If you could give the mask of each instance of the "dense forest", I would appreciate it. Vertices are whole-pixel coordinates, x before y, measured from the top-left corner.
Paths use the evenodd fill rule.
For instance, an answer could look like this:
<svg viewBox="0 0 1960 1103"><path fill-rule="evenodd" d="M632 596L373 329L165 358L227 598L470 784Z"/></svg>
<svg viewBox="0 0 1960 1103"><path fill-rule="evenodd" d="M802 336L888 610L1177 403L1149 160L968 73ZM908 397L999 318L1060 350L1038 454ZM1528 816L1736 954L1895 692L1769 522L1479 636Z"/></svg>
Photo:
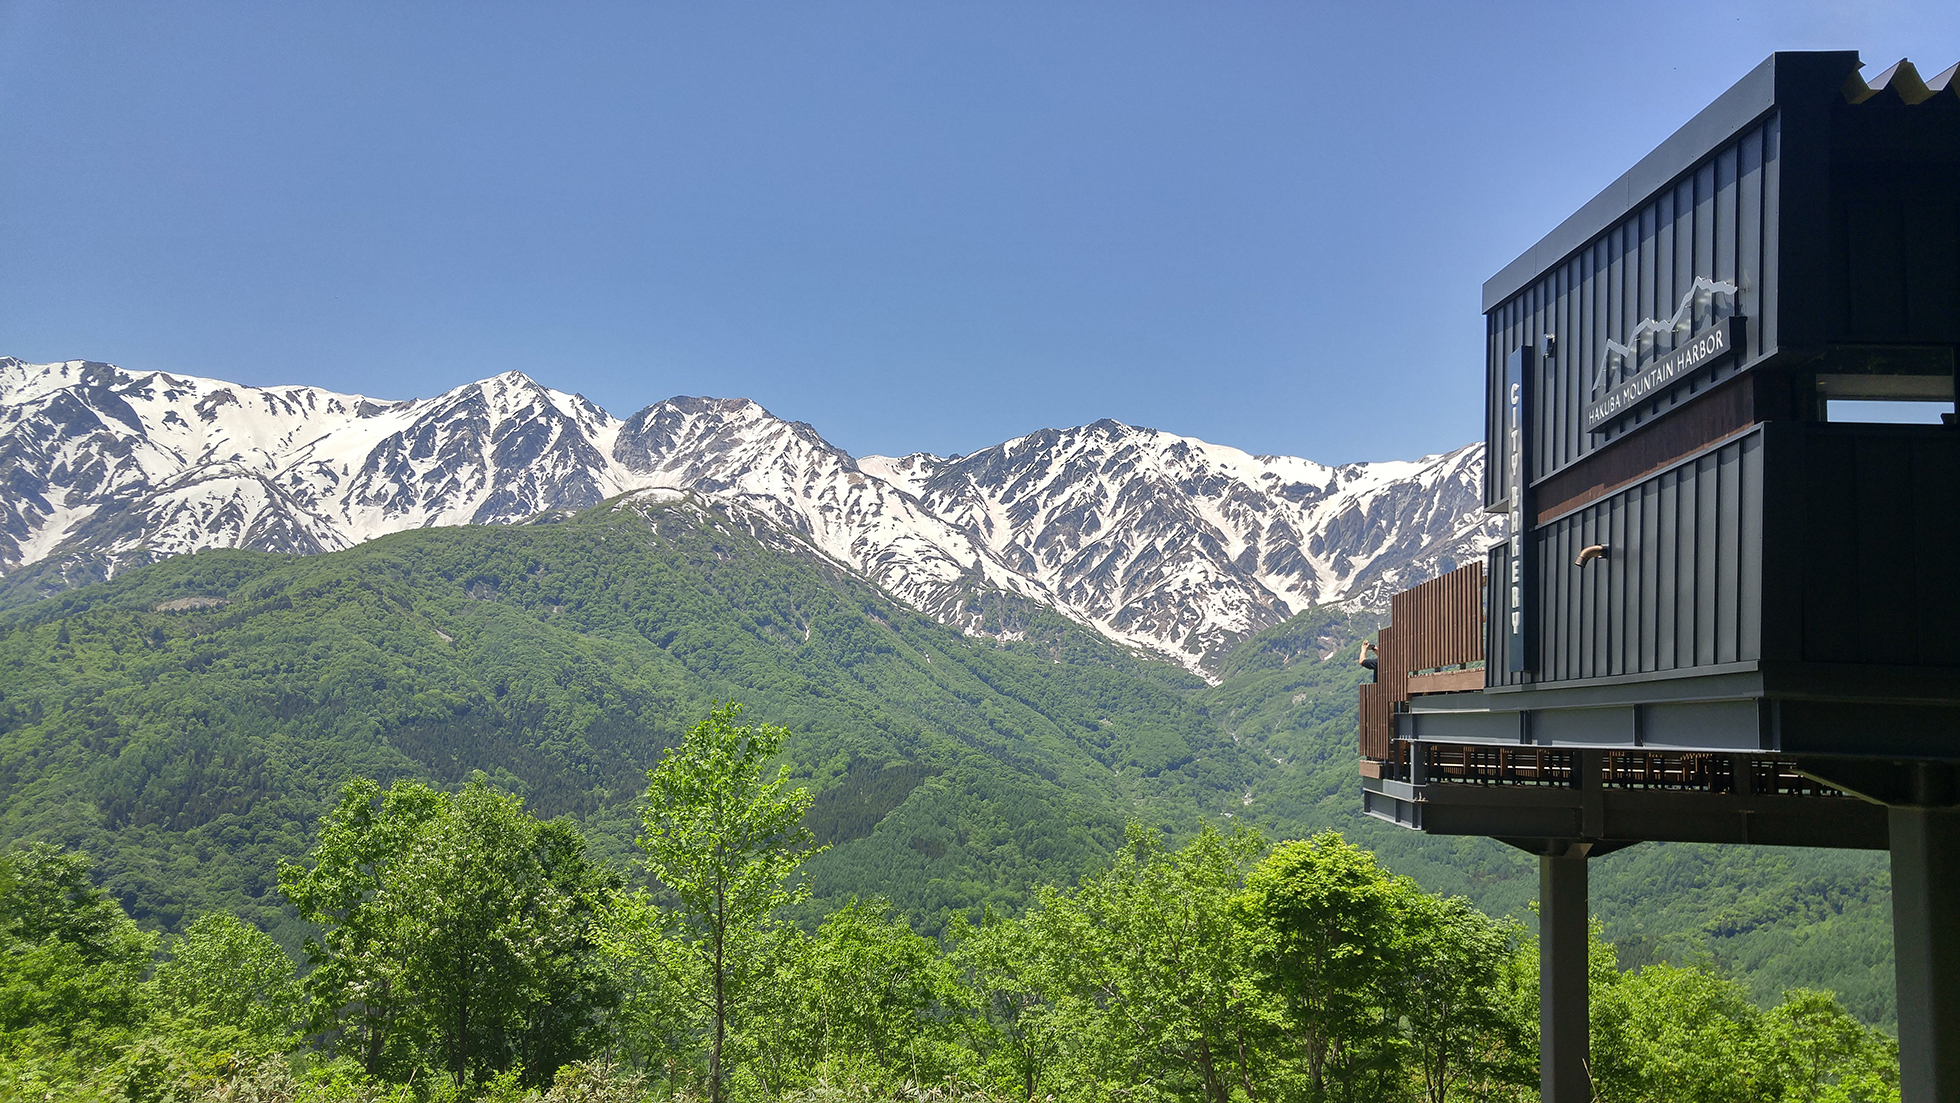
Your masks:
<svg viewBox="0 0 1960 1103"><path fill-rule="evenodd" d="M20 588L0 591L0 845L42 843L91 857L93 881L146 933L179 937L203 914L233 914L294 955L320 928L281 892L277 870L311 850L342 786L358 777L455 793L475 774L546 819L569 817L597 864L634 869L646 773L717 700L737 699L790 732L779 760L814 800L802 821L823 848L803 867L812 894L777 911L807 934L855 900L884 899L909 928L937 941L990 915L1020 921L1052 886L1075 886L1127 850L1127 823L1144 823L1175 850L1207 828L1302 840L1335 829L1403 876L1529 928L1537 878L1531 858L1488 840L1426 837L1360 816L1354 761L1354 643L1369 625L1315 609L1242 643L1210 684L1172 665L1127 652L1043 609L976 585L969 602L993 636L963 636L898 604L786 533L691 501L618 503L522 526L433 529L391 535L343 552L306 558L221 550L178 557L42 601ZM1829 989L1863 1023L1891 1026L1889 895L1884 855L1646 844L1595 863L1594 904L1625 968L1687 963L1736 981L1758 1008L1778 1007L1785 989Z"/></svg>
<svg viewBox="0 0 1960 1103"><path fill-rule="evenodd" d="M937 939L920 934L882 898L850 900L807 929L785 918L810 892L812 796L775 767L789 730L743 723L739 706L719 705L650 771L630 870L597 858L569 818L541 820L478 774L451 792L412 781L346 783L303 859L279 865L276 892L312 925L302 970L268 935L224 910L204 913L161 947L88 879L85 858L36 843L0 856L0 1097L88 1100L580 1100L1205 1100L1523 1100L1536 1097L1536 953L1524 928L1390 874L1368 853L1329 833L1270 847L1251 829L1205 827L1175 848L1155 829L1131 822L1113 856L1074 884L1039 885L1022 915L954 916ZM1610 944L1594 945L1591 1079L1605 1101L1897 1100L1897 1046L1823 993L1797 990L1760 1010L1739 985L1695 965L1620 971Z"/></svg>

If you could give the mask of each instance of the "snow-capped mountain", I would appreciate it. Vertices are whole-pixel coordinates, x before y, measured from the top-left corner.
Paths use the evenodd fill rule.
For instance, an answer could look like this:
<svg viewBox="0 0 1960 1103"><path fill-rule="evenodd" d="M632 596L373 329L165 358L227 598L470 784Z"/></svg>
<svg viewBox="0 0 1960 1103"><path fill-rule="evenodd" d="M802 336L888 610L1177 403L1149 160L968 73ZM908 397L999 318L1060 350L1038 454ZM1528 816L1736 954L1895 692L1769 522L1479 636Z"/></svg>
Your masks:
<svg viewBox="0 0 1960 1103"><path fill-rule="evenodd" d="M747 399L673 398L622 421L580 396L548 389L513 371L422 400L387 402L308 387L255 388L199 377L130 373L101 362L29 363L0 358L0 574L36 567L40 587L81 584L169 555L218 546L310 553L342 548L387 532L430 525L515 523L549 509L582 509L631 490L688 491L765 518L904 601L947 622L965 623L969 594L994 588L1045 604L1122 642L1169 655L1196 669L1225 645L1319 601L1381 607L1388 592L1480 553L1497 523L1479 512L1480 445L1416 461L1329 467L1290 457L1266 457L1112 421L1033 434L965 457L850 457L804 423L783 421Z"/></svg>
<svg viewBox="0 0 1960 1103"><path fill-rule="evenodd" d="M424 525L511 522L552 506L589 507L620 491L604 453L619 422L584 398L544 389L518 373L509 373L424 400L385 403L310 387L255 388L195 377L128 373L107 364L84 362L32 365L0 358L0 468L9 491L0 507L0 570L11 571L52 557L69 563L80 582L169 555L218 546L308 553L338 549L387 532Z"/></svg>
<svg viewBox="0 0 1960 1103"><path fill-rule="evenodd" d="M1294 457L1257 456L1203 441L1107 420L1074 429L1045 430L953 460L924 455L863 458L860 467L911 490L932 513L955 524L1014 569L1047 585L1065 603L1110 637L1197 661L1316 603L1335 601L1380 608L1392 592L1476 557L1496 536L1495 520L1481 513L1481 445L1419 460L1330 467Z"/></svg>

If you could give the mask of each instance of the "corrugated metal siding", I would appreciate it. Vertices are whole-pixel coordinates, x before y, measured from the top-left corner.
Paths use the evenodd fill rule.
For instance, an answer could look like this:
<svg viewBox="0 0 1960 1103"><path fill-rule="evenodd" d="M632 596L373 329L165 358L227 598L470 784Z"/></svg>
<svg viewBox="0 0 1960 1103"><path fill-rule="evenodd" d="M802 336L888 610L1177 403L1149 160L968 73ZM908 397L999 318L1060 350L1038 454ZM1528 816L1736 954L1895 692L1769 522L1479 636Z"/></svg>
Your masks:
<svg viewBox="0 0 1960 1103"><path fill-rule="evenodd" d="M1960 436L1934 427L1812 424L1771 425L1773 470L1779 505L1796 515L1790 519L1770 518L1780 536L1769 550L1771 592L1802 597L1797 651L1790 640L1772 641L1772 657L1819 662L1919 666L1960 666L1960 485Z"/></svg>
<svg viewBox="0 0 1960 1103"><path fill-rule="evenodd" d="M1504 634L1492 627L1485 632L1490 684L1513 685L1672 671L1761 658L1763 633L1763 514L1765 491L1764 432L1760 429L1538 528L1531 538L1539 563L1535 610L1542 668L1530 676L1506 672ZM1506 577L1508 554L1501 545L1490 553L1488 568L1494 577ZM1609 553L1583 568L1573 562L1583 547L1605 544Z"/></svg>
<svg viewBox="0 0 1960 1103"><path fill-rule="evenodd" d="M1710 154L1699 166L1487 315L1487 440L1502 440L1504 358L1514 349L1553 336L1557 355L1539 360L1536 397L1538 413L1531 478L1534 483L1736 373L1736 368L1775 347L1776 236L1779 118L1775 114ZM1740 288L1732 301L1715 295L1713 317L1739 313L1750 319L1742 351L1690 383L1642 407L1607 432L1589 435L1584 428L1583 406L1598 395L1591 385L1609 340L1624 342L1641 320L1671 316L1697 276L1733 282ZM1508 495L1501 463L1487 464L1487 502ZM1608 375L1607 388L1634 369L1629 365Z"/></svg>

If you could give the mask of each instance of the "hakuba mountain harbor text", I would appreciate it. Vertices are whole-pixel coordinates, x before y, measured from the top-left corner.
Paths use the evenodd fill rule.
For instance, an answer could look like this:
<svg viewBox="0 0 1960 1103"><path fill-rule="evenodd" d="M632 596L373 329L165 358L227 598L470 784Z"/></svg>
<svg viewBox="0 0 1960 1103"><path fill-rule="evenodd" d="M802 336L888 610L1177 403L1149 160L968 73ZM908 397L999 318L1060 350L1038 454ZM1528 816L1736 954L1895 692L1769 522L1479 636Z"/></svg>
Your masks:
<svg viewBox="0 0 1960 1103"><path fill-rule="evenodd" d="M1476 559L1502 528L1481 505L1482 446L1407 462L1321 466L1111 422L1028 434L967 456L855 457L747 400L672 398L625 419L512 372L417 402L9 358L0 370L0 797L0 1101L1034 1101L1532 1100L1540 1093L1536 860L1490 839L1423 836L1361 815L1355 766L1357 657L1394 591ZM1899 1099L1889 882L1883 853L1643 843L1594 871L1589 1078L1603 1101L1871 1101Z"/></svg>

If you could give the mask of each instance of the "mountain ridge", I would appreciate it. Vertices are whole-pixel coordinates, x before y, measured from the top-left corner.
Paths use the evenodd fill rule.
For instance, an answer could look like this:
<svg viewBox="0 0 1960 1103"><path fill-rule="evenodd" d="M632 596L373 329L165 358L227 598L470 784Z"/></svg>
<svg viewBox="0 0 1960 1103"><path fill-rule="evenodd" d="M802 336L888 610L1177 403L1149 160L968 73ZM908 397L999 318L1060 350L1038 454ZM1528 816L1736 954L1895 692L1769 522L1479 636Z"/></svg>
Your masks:
<svg viewBox="0 0 1960 1103"><path fill-rule="evenodd" d="M982 595L995 592L1047 606L1119 643L1207 672L1234 643L1318 603L1378 612L1391 592L1481 554L1499 522L1480 513L1481 444L1411 461L1326 465L1294 457L1264 456L1108 419L1070 429L1043 429L964 456L853 457L806 423L781 419L747 398L674 397L620 419L582 396L549 388L515 370L459 386L432 398L388 401L301 385L264 388L77 360L40 365L0 358L0 472L11 492L0 509L0 573L17 600L31 599L190 550L227 547L309 554L346 548L392 531L450 524L513 524L552 510L582 510L624 493L657 489L691 492L760 512L904 602L966 632L988 632Z"/></svg>

